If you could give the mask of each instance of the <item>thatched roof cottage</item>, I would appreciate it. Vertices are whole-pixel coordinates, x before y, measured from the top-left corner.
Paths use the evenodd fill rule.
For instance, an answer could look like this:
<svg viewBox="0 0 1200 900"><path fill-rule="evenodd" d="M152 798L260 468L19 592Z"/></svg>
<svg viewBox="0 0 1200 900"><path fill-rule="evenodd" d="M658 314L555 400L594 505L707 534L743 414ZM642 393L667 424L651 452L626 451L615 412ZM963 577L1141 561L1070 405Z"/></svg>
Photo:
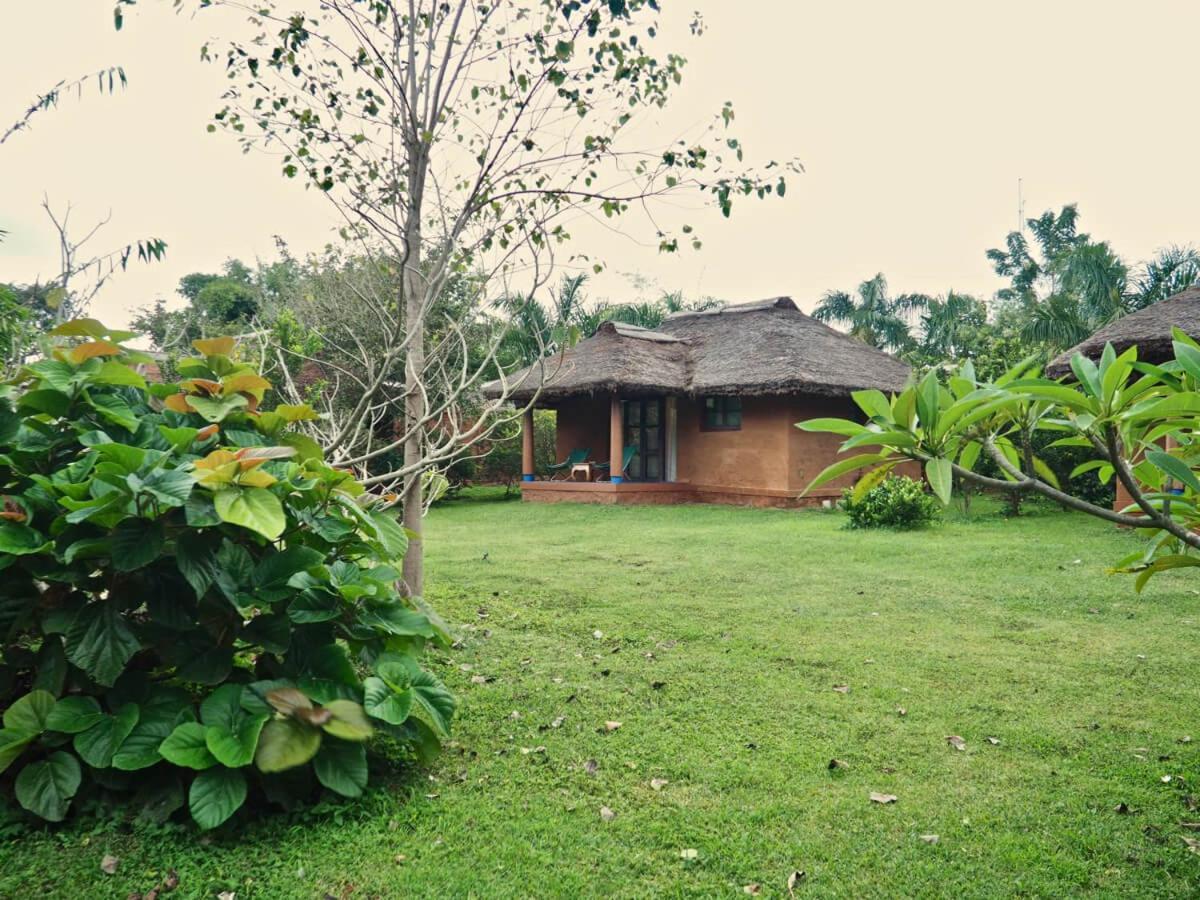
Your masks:
<svg viewBox="0 0 1200 900"><path fill-rule="evenodd" d="M586 462L559 471L551 481L533 479L532 415L527 413L523 494L527 500L656 503L707 501L777 506L799 505L802 488L835 458L840 438L796 430L794 423L821 415L862 419L849 394L854 390L874 388L888 392L902 389L911 372L905 364L802 313L789 297L672 315L655 331L610 321L561 356L507 378L518 386L513 399L557 410L557 453L560 461L586 454ZM827 485L804 500L813 503L840 495L841 484ZM494 397L499 391L495 382L484 389Z"/></svg>

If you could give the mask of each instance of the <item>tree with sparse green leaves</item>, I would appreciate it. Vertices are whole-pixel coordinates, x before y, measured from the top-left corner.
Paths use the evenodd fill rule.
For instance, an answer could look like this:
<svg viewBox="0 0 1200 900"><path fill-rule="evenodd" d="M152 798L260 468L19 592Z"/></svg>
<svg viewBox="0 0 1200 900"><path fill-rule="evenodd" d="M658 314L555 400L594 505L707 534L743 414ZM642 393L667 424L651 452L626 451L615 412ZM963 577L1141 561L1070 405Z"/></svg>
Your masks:
<svg viewBox="0 0 1200 900"><path fill-rule="evenodd" d="M572 224L584 215L621 221L662 199L696 193L729 215L736 197L782 195L795 162L748 168L740 141L729 132L735 114L728 103L718 110L711 128L661 145L633 137L635 124L667 105L684 76L685 56L661 46L658 0L450 0L261 0L197 0L198 7L246 14L253 37L205 48L205 57L223 61L230 83L212 129L226 129L248 148L264 146L281 153L281 173L321 193L341 216L354 251L398 268L394 293L378 294L357 285L357 301L377 323L385 348L382 358L363 360L354 345L342 368L373 373L338 422L328 449L355 467L383 457L398 459L387 475L400 480L405 525L416 535L405 563L405 582L414 594L422 592L422 477L439 454L431 450L442 411L429 406L427 381L448 370L445 353L461 357L462 340L432 341L438 299L454 277L475 277L484 306L504 296L535 294L570 248ZM648 235L666 252L701 243L692 225L651 222ZM359 444L381 405L393 408L400 426L393 441L364 450ZM481 439L509 399L502 391L456 439L463 453ZM463 395L494 371L495 354L491 351L442 394ZM391 378L397 363L403 367L403 385Z"/></svg>
<svg viewBox="0 0 1200 900"><path fill-rule="evenodd" d="M851 454L828 467L809 485L810 489L847 473L865 470L853 491L862 496L906 459L919 462L933 491L943 503L949 503L955 476L986 488L1040 495L1074 510L1133 529L1146 536L1145 548L1115 564L1116 571L1136 573L1138 590L1153 574L1175 568L1200 567L1200 382L1200 343L1177 329L1174 338L1175 359L1156 366L1138 360L1136 346L1118 354L1107 345L1098 364L1077 353L1071 361L1074 380L1049 380L1028 360L991 381L981 381L968 361L943 385L932 370L917 383L890 397L875 389L852 395L867 421L820 418L797 424L803 430L844 435L841 452ZM1075 448L1089 455L1071 474L1095 473L1102 482L1114 479L1133 499L1127 509L1115 510L1067 492L1034 447L1035 434L1055 438L1048 446ZM985 458L999 470L1000 478L979 474L978 465Z"/></svg>

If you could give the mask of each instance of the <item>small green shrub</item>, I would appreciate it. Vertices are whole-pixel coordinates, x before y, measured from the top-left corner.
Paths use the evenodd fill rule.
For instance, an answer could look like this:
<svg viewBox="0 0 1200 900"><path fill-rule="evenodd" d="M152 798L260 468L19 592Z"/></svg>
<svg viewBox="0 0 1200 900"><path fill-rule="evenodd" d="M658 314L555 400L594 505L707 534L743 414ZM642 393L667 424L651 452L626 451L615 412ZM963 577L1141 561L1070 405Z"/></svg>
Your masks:
<svg viewBox="0 0 1200 900"><path fill-rule="evenodd" d="M886 478L855 498L855 488L844 491L842 505L848 515L850 528L880 528L913 529L928 526L940 516L940 506L934 497L926 492L922 483L907 477L893 475Z"/></svg>
<svg viewBox="0 0 1200 900"><path fill-rule="evenodd" d="M313 797L321 787L348 798L362 794L368 774L364 743L375 734L389 735L425 758L447 733L456 703L446 688L417 662L426 641L447 641L443 624L419 600L400 597L396 564L406 551L406 532L350 474L325 464L321 449L292 425L316 414L305 405L258 409L271 384L235 359L232 338L195 341L200 357L179 362L182 383L147 385L135 368L138 356L119 345L133 335L110 331L91 319L56 328L53 355L23 368L15 384L0 386L0 768L0 788L41 819L61 821L76 798L113 791L127 791L143 816L160 822L185 804L202 829L221 825L249 799L291 806Z"/></svg>

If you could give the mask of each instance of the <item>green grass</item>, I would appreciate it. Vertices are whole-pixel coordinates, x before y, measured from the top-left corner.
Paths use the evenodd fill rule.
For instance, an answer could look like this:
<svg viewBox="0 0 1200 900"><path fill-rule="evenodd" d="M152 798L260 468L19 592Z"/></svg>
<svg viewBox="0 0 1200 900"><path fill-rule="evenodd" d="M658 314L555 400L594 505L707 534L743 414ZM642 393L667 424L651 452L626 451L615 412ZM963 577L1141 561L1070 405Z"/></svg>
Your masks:
<svg viewBox="0 0 1200 900"><path fill-rule="evenodd" d="M1200 857L1187 851L1180 822L1200 819L1187 803L1200 789L1200 693L1196 675L1200 583L1181 575L1155 579L1139 598L1127 578L1105 575L1105 566L1135 547L1135 538L1092 520L1040 508L1020 520L1002 520L991 506L918 534L846 532L841 514L708 507L608 508L475 501L450 503L430 514L428 543L430 598L460 631L461 645L437 665L461 703L454 743L430 771L396 773L366 799L202 837L182 826L148 832L103 819L32 831L0 846L0 896L101 897L148 889L171 867L180 873L178 896L297 897L526 897L743 896L743 885L761 883L763 896L784 897L790 871L807 872L797 897L1037 896L1185 897L1200 893ZM105 852L122 859L115 877L98 871ZM871 790L899 796L889 807L868 802ZM966 739L965 753L946 744L948 734ZM831 757L850 767L830 772Z"/></svg>

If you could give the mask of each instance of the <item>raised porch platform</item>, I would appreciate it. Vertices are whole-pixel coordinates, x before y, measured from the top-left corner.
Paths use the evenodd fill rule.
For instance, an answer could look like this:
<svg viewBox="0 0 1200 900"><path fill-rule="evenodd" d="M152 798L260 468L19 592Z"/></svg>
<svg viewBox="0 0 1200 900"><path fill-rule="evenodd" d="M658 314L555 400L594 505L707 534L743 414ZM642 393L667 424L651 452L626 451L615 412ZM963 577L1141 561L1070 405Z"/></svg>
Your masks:
<svg viewBox="0 0 1200 900"><path fill-rule="evenodd" d="M547 503L572 502L611 505L700 503L716 503L747 506L785 508L818 507L840 497L840 490L816 491L800 499L796 492L674 482L628 482L529 481L521 483L522 500L529 502Z"/></svg>

